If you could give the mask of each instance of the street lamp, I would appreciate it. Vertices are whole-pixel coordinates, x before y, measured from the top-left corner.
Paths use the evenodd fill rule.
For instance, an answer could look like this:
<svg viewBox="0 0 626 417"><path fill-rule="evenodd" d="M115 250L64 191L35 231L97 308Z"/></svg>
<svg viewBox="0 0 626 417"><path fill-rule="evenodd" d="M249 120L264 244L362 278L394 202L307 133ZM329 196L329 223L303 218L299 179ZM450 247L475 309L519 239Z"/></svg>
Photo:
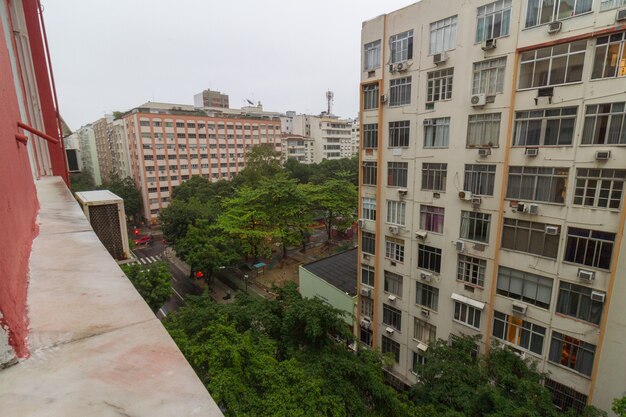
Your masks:
<svg viewBox="0 0 626 417"><path fill-rule="evenodd" d="M246 273L243 278L244 278L245 287L246 295L248 292L248 276Z"/></svg>

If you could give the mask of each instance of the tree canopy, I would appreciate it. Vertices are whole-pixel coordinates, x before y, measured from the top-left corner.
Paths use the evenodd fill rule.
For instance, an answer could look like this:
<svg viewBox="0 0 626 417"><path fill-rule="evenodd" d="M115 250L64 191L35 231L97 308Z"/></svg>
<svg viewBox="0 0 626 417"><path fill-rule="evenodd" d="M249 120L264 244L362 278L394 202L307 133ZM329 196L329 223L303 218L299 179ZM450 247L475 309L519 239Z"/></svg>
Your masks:
<svg viewBox="0 0 626 417"><path fill-rule="evenodd" d="M167 266L164 262L155 262L146 268L142 268L139 264L121 265L121 268L142 297L150 307L154 311L158 310L172 294L171 279L171 274Z"/></svg>
<svg viewBox="0 0 626 417"><path fill-rule="evenodd" d="M119 196L124 200L124 209L127 217L132 218L141 211L141 196L140 192L136 187L133 179L129 177L121 178L115 175L113 175L108 183L104 184L102 188L106 189Z"/></svg>

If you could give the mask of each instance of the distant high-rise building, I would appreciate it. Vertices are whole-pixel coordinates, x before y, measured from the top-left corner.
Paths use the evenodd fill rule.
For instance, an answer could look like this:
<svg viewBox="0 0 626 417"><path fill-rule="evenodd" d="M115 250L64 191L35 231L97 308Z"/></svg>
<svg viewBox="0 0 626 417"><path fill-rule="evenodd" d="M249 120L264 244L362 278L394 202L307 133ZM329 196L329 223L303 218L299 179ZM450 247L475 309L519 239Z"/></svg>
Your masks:
<svg viewBox="0 0 626 417"><path fill-rule="evenodd" d="M96 186L102 185L102 178L94 130L92 124L88 124L78 129L75 133L77 134L81 152L80 153L82 160L82 170L91 176Z"/></svg>
<svg viewBox="0 0 626 417"><path fill-rule="evenodd" d="M229 108L229 96L218 91L213 91L209 89L201 92L201 93L194 95L194 105L197 107L208 107L225 108Z"/></svg>
<svg viewBox="0 0 626 417"><path fill-rule="evenodd" d="M99 119L91 124L94 134L97 155L101 178L103 183L108 183L110 180L112 172L112 160L111 137L110 139L111 131L111 124L113 120L113 116L107 115Z"/></svg>

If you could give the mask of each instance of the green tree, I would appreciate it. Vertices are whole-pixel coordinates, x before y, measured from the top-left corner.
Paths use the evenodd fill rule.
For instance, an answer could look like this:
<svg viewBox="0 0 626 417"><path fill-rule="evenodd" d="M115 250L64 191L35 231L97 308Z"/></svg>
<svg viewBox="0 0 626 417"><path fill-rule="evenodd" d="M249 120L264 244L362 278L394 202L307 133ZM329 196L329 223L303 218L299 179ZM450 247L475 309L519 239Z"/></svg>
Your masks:
<svg viewBox="0 0 626 417"><path fill-rule="evenodd" d="M172 191L172 200L176 200L189 201L192 197L197 199L203 203L209 202L213 196L212 186L210 180L199 175L195 175L183 182Z"/></svg>
<svg viewBox="0 0 626 417"><path fill-rule="evenodd" d="M301 189L310 196L311 202L311 208L321 213L324 218L328 240L332 241L332 231L334 228L341 229L348 229L355 221L358 202L358 194L356 186L348 181L341 179L331 179L320 185L312 184L307 184L301 185Z"/></svg>
<svg viewBox="0 0 626 417"><path fill-rule="evenodd" d="M157 311L172 294L171 279L171 274L167 266L163 261L150 264L148 268L142 268L139 264L121 265L121 268L142 297L153 311Z"/></svg>
<svg viewBox="0 0 626 417"><path fill-rule="evenodd" d="M95 183L91 175L88 172L84 171L79 173L70 173L70 188L73 193L84 191L90 191L96 189Z"/></svg>
<svg viewBox="0 0 626 417"><path fill-rule="evenodd" d="M316 171L317 166L314 164L304 164L293 158L289 158L284 165L284 170L288 173L290 177L296 179L300 183L304 184L309 182L310 178Z"/></svg>
<svg viewBox="0 0 626 417"><path fill-rule="evenodd" d="M281 156L280 152L276 152L270 144L262 144L253 147L245 153L246 166L238 176L244 185L250 186L254 186L260 182L263 178L270 178L282 171L281 162Z"/></svg>
<svg viewBox="0 0 626 417"><path fill-rule="evenodd" d="M612 411L616 414L621 417L626 417L626 396L621 396L623 397L614 399L612 406Z"/></svg>
<svg viewBox="0 0 626 417"><path fill-rule="evenodd" d="M129 177L121 178L114 174L111 178L109 183L104 184L103 188L107 189L124 200L124 207L125 213L128 218L132 218L141 211L141 196L140 191L136 188L134 180Z"/></svg>
<svg viewBox="0 0 626 417"><path fill-rule="evenodd" d="M347 158L327 160L323 160L320 164L316 166L315 171L310 177L310 181L317 184L322 184L331 179L343 179L352 183L353 185L358 186L358 166L359 168L358 156L351 158Z"/></svg>
<svg viewBox="0 0 626 417"><path fill-rule="evenodd" d="M161 209L159 215L159 219L164 237L170 242L174 244L180 239L185 236L190 225L194 224L198 219L204 219L210 222L214 220L215 213L218 209L208 203L202 203L197 197L190 197L189 200L184 200L174 199L168 207Z"/></svg>

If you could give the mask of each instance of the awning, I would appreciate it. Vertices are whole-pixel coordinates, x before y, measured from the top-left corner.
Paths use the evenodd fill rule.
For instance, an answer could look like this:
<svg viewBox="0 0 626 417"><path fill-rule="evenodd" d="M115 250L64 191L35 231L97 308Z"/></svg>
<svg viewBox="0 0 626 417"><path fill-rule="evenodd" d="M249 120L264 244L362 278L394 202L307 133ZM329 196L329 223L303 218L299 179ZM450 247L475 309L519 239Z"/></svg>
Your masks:
<svg viewBox="0 0 626 417"><path fill-rule="evenodd" d="M464 296L454 293L452 293L451 298L462 303L464 303L476 308L483 310L485 306L485 303L480 302Z"/></svg>

